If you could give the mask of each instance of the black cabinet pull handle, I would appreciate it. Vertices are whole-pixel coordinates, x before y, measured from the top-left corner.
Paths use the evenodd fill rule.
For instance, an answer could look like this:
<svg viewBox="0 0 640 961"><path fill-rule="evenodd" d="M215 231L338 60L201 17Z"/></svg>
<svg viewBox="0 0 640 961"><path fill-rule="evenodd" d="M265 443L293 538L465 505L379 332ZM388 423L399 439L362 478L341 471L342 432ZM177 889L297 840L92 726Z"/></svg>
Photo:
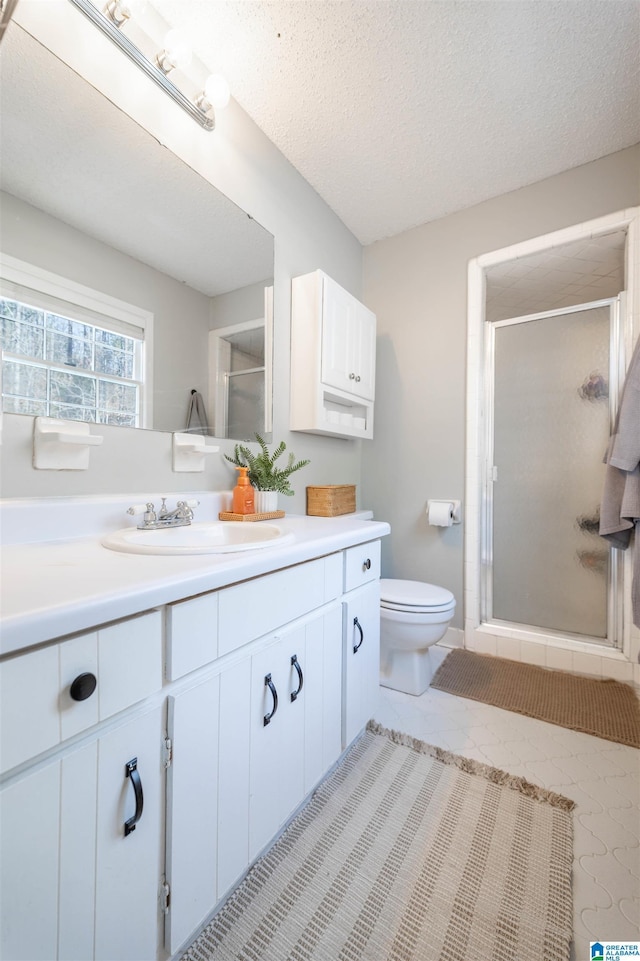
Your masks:
<svg viewBox="0 0 640 961"><path fill-rule="evenodd" d="M136 805L134 815L125 822L124 827L124 833L125 837L134 831L137 823L139 822L143 812L143 794L141 778L137 768L137 758L134 758L125 764L125 777L129 777L134 788L135 800Z"/></svg>
<svg viewBox="0 0 640 961"><path fill-rule="evenodd" d="M368 557L363 563L363 571L366 571L371 569L371 561Z"/></svg>
<svg viewBox="0 0 640 961"><path fill-rule="evenodd" d="M97 684L97 680L94 674L89 672L79 674L70 685L70 697L75 701L82 701L89 698L95 691Z"/></svg>
<svg viewBox="0 0 640 961"><path fill-rule="evenodd" d="M353 650L353 654L357 653L363 642L364 638L364 634L363 629L357 617L355 617L353 622L354 626L358 629L360 635L360 639L357 645L354 643Z"/></svg>
<svg viewBox="0 0 640 961"><path fill-rule="evenodd" d="M291 664L295 669L298 675L299 683L297 690L291 693L291 702L295 701L300 693L303 687L303 673L298 661L296 655L292 655L291 660Z"/></svg>
<svg viewBox="0 0 640 961"><path fill-rule="evenodd" d="M263 720L264 727L268 725L277 711L278 705L278 695L275 686L272 681L271 674L267 674L265 677L265 687L268 687L271 693L273 700L273 706L271 712L264 715Z"/></svg>

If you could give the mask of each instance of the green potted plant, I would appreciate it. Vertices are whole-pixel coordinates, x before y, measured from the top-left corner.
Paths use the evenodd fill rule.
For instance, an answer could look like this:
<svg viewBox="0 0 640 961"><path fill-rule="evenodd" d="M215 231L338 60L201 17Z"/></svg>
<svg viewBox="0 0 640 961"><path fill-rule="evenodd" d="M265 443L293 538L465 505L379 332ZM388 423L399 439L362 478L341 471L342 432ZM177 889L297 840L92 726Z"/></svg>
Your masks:
<svg viewBox="0 0 640 961"><path fill-rule="evenodd" d="M277 509L277 495L293 496L294 492L290 485L289 475L311 463L308 459L296 461L293 453L289 453L287 465L283 467L275 464L286 449L286 445L282 440L271 454L262 436L256 433L256 440L261 450L254 454L245 444L236 444L233 457L225 454L226 459L236 466L247 467L249 480L256 490L255 507L257 513L269 512Z"/></svg>

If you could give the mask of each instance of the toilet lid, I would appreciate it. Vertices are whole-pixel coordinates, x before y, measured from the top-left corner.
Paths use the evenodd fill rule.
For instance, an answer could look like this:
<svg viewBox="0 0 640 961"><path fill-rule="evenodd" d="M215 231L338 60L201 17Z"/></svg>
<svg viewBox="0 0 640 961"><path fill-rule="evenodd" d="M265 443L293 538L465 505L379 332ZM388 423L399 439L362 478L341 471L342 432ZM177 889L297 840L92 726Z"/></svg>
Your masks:
<svg viewBox="0 0 640 961"><path fill-rule="evenodd" d="M380 579L380 597L382 606L399 610L425 609L434 610L442 610L456 603L454 596L449 590L439 586L422 582L408 580L384 579Z"/></svg>

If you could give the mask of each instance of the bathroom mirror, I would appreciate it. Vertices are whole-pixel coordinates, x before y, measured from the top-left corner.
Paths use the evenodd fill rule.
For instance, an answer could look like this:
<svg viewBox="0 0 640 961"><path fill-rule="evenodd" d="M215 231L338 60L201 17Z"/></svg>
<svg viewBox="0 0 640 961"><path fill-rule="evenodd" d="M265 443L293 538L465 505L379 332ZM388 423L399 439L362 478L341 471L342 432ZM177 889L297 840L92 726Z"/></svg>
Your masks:
<svg viewBox="0 0 640 961"><path fill-rule="evenodd" d="M3 137L0 182L1 251L3 264L18 265L0 291L3 330L5 410L175 431L185 431L195 391L203 399L207 422L192 429L212 434L217 420L219 436L235 436L215 407L216 377L211 365L210 330L253 323L263 341L263 372L251 386L257 404L236 429L270 431L271 344L273 265L273 236L16 24L11 22L3 39L0 69ZM51 301L35 290L41 282L56 294ZM112 305L115 319L112 326L100 320ZM75 315L68 303L81 302ZM138 396L127 379L136 379ZM131 358L123 356L132 340Z"/></svg>

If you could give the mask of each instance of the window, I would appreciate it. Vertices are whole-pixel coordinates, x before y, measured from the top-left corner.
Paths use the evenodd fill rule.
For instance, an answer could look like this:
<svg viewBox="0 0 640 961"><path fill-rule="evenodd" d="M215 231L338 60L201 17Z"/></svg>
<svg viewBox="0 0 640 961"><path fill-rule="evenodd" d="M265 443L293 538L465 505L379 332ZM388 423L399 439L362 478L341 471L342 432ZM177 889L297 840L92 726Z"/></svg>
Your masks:
<svg viewBox="0 0 640 961"><path fill-rule="evenodd" d="M7 271L3 269L0 281L0 312L2 359L2 410L9 412L132 427L143 426L145 390L144 361L144 323L132 323L87 307L86 289L66 282L65 299L54 297L48 284L40 282L38 290L18 284L6 277ZM91 291L92 296L101 298L100 307L109 309L109 300ZM120 302L111 301L117 309Z"/></svg>

